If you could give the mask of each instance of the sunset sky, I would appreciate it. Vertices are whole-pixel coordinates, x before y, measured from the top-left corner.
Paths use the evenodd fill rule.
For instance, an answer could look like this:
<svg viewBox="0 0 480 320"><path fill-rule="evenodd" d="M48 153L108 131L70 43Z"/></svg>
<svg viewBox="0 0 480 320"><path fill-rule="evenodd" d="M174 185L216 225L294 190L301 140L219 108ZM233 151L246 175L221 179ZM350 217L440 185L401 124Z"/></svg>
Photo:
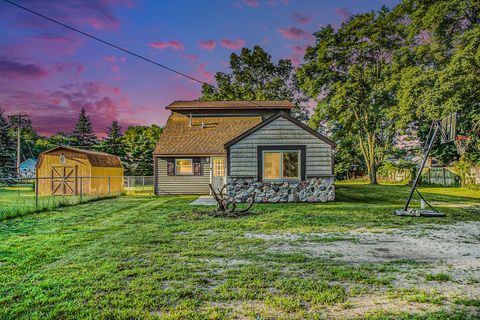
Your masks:
<svg viewBox="0 0 480 320"><path fill-rule="evenodd" d="M73 0L69 1L33 0L12 0L17 3L54 18L204 81L212 84L215 71L226 71L230 54L244 47L261 46L276 59L289 58L296 64L301 63L305 47L314 42L313 32L328 24L339 26L350 14L379 9L383 5L393 7L398 0L248 0L198 1ZM169 113L165 108L171 101L196 99L200 96L201 85L61 27L0 0L0 107L7 114L26 112L31 116L34 128L44 135L72 130L81 106L87 109L97 133L102 134L113 120L117 119L125 129L130 124L164 124Z"/></svg>

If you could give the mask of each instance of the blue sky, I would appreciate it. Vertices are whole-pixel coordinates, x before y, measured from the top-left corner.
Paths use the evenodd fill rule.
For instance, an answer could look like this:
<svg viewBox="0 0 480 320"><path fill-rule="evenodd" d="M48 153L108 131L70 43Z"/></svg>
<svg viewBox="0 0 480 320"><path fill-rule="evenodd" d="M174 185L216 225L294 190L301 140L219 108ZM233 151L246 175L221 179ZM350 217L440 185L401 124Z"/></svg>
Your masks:
<svg viewBox="0 0 480 320"><path fill-rule="evenodd" d="M230 54L244 47L262 46L274 59L289 58L297 65L302 63L304 49L315 40L311 34L327 24L339 26L349 15L379 9L383 4L391 8L399 1L391 0L339 0L335 1L291 0L160 1L108 0L76 0L66 1L28 0L12 0L24 6L88 32L207 82L213 82L213 74L218 71L226 71ZM200 85L77 34L12 6L2 1L0 5L0 106L6 113L25 112L31 115L34 127L42 134L50 134L60 131L71 131L80 108L86 107L97 133L102 133L114 118L119 120L124 127L134 124L164 124L169 114L164 107L174 100L185 100L199 98Z"/></svg>

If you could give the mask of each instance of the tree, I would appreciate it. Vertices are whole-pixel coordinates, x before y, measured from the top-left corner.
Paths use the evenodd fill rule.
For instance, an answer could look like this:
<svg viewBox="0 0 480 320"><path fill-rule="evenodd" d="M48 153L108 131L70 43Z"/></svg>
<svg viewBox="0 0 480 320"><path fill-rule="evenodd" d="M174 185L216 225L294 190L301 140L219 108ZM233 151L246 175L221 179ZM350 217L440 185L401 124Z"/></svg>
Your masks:
<svg viewBox="0 0 480 320"><path fill-rule="evenodd" d="M306 63L298 69L297 74L301 88L313 99L319 99L318 105L315 111L317 121L325 121L329 127L342 131L342 135L347 136L351 135L356 141L363 157L371 184L377 184L376 171L393 145L396 132L396 122L399 116L395 96L396 85L395 74L397 51L402 47L404 37L401 23L397 17L384 7L379 11L353 16L336 31L330 25L315 33L316 45L308 48L305 57Z"/></svg>
<svg viewBox="0 0 480 320"><path fill-rule="evenodd" d="M98 142L97 138L93 132L93 131L90 119L86 113L86 109L82 108L79 115L75 128L71 136L73 143L77 146L85 146L89 147L94 146Z"/></svg>
<svg viewBox="0 0 480 320"><path fill-rule="evenodd" d="M437 119L454 112L459 114L459 134L472 136L472 141L466 155L466 159L471 162L480 162L480 102L477 95L480 90L480 83L477 76L480 71L480 56L478 50L480 43L480 3L476 1L452 0L424 1L420 0L408 0L397 6L396 11L410 21L408 25L409 45L406 49L410 58L404 68L398 72L401 76L398 99L403 123L416 122L419 128L420 137L423 141L431 121ZM444 163L448 163L459 158L453 144L436 146L432 153Z"/></svg>
<svg viewBox="0 0 480 320"><path fill-rule="evenodd" d="M295 74L294 68L290 60L286 59L280 59L276 65L272 60L272 57L259 46L254 46L253 50L246 48L242 49L240 55L232 53L230 57L230 65L231 73L217 72L215 76L216 82L216 86L204 84L202 88L202 95L201 100L207 101L212 100L288 100L295 104L295 108L291 111L293 116L302 121L306 121L308 118L307 99L299 89Z"/></svg>
<svg viewBox="0 0 480 320"><path fill-rule="evenodd" d="M0 111L0 177L6 177L11 176L15 174L15 149L15 142L12 135L11 135L9 122L4 118L2 109Z"/></svg>
<svg viewBox="0 0 480 320"><path fill-rule="evenodd" d="M76 144L74 138L70 135L66 133L62 132L57 132L56 134L51 136L48 138L46 143L42 142L41 145L50 147L52 148L56 146L64 145L69 146L67 145L72 145Z"/></svg>
<svg viewBox="0 0 480 320"><path fill-rule="evenodd" d="M153 162L152 157L154 150L163 129L155 125L149 126L130 126L125 132L123 138L123 142L125 145L125 151L126 153L124 163L127 175L149 176L153 174Z"/></svg>
<svg viewBox="0 0 480 320"><path fill-rule="evenodd" d="M98 145L98 149L104 152L114 155L118 156L123 159L125 158L125 148L123 144L123 136L122 132L121 127L118 122L119 121L114 120L111 125L108 129L106 138L102 140L100 144Z"/></svg>

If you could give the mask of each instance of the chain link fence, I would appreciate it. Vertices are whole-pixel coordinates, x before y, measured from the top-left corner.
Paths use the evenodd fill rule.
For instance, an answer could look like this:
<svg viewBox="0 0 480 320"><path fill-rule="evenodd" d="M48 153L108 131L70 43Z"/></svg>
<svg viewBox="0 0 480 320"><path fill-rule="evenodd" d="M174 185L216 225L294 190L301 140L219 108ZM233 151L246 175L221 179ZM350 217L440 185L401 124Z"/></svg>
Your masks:
<svg viewBox="0 0 480 320"><path fill-rule="evenodd" d="M154 195L154 176L125 176L124 179L124 189L127 194L141 194Z"/></svg>
<svg viewBox="0 0 480 320"><path fill-rule="evenodd" d="M25 178L6 178L0 179L0 220L11 218L33 212L57 208L58 207L77 204L103 198L118 196L124 193L124 177L103 176L101 177L83 177L68 176L69 177Z"/></svg>

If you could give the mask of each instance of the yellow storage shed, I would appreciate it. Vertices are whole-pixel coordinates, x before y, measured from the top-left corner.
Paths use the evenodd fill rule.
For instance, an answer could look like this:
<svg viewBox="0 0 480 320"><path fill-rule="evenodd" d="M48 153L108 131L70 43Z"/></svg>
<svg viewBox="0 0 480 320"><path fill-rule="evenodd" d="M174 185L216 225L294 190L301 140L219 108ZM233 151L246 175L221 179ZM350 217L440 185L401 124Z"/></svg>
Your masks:
<svg viewBox="0 0 480 320"><path fill-rule="evenodd" d="M38 195L103 195L119 193L123 191L123 182L124 170L120 158L116 156L101 152L79 149L66 146L59 146L40 154L37 164L36 172L37 178Z"/></svg>

